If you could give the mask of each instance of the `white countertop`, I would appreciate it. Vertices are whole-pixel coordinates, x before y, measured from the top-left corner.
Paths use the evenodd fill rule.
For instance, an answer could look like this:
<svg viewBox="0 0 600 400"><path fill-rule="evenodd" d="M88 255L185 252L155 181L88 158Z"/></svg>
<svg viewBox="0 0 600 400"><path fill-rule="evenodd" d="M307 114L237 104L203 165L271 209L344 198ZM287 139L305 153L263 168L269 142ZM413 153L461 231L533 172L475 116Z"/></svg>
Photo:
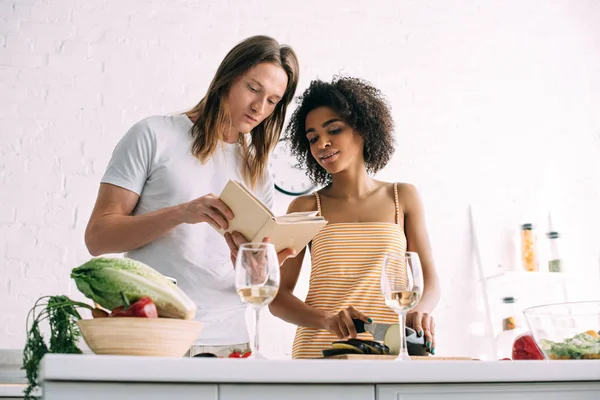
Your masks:
<svg viewBox="0 0 600 400"><path fill-rule="evenodd" d="M40 381L144 382L221 383L435 383L518 382L585 381L600 381L600 360L560 361L414 361L405 362L364 360L259 360L237 359L145 357L47 354L41 361Z"/></svg>

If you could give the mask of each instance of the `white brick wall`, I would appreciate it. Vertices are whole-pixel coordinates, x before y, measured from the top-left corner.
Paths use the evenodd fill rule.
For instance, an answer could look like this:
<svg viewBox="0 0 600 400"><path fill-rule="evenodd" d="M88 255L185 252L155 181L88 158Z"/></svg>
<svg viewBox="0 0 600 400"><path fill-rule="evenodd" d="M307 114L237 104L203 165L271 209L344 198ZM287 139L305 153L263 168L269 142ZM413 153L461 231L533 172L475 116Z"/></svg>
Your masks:
<svg viewBox="0 0 600 400"><path fill-rule="evenodd" d="M438 355L480 355L486 350L486 342L475 335L483 320L479 289L470 255L467 207L472 202L480 210L485 261L492 267L499 263L510 265L514 251L509 240L519 222L532 221L545 228L545 215L551 208L565 235L564 249L574 272L597 277L600 248L600 79L600 6L597 2L537 1L377 1L367 7L363 1L263 2L232 1L223 2L120 0L0 0L0 348L20 348L23 344L26 312L41 294L75 294L68 277L70 269L89 259L82 237L95 198L98 183L115 143L134 122L148 115L184 111L199 101L222 57L238 40L262 32L294 46L301 60L300 93L315 76L327 79L338 72L369 78L389 96L396 122L399 147L392 164L380 174L383 179L414 182L420 187L426 206L430 232L444 292L436 314L438 322ZM294 328L274 318L264 318L265 351L281 357L288 353ZM528 302L561 301L552 288ZM572 298L584 298L588 294L575 282ZM276 211L284 211L290 199L279 195ZM297 292L306 293L308 264Z"/></svg>

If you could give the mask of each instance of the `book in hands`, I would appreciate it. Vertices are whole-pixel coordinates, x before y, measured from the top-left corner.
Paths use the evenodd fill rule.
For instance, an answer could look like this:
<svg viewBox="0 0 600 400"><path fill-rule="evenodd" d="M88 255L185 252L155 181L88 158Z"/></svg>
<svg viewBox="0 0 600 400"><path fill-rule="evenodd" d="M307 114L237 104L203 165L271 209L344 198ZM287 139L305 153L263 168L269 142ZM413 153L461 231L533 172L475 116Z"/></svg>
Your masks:
<svg viewBox="0 0 600 400"><path fill-rule="evenodd" d="M240 183L236 181L229 180L219 197L231 210L234 215L234 219L229 221L229 226L227 230L219 229L220 234L236 231L240 233L251 242L262 242L267 236L278 252L288 248L292 249L299 253L328 222L322 217L317 215L317 211L291 213L281 216L275 216L269 208Z"/></svg>

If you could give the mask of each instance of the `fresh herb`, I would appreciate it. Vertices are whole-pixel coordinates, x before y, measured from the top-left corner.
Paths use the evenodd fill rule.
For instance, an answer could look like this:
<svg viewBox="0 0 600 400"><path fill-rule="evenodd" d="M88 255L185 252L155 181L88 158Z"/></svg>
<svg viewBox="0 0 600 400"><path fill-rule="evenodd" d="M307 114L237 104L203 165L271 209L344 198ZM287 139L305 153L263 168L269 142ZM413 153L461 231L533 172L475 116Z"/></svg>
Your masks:
<svg viewBox="0 0 600 400"><path fill-rule="evenodd" d="M81 317L76 308L93 310L93 306L80 302L74 301L65 296L44 296L37 300L27 316L27 334L25 347L23 353L23 366L28 382L28 387L24 390L25 400L36 399L32 394L39 386L37 381L39 364L44 355L48 353L77 354L83 353L78 346L81 333L76 323ZM40 329L40 323L47 320L50 325L50 334L49 347L46 343ZM38 312L41 307L42 311Z"/></svg>

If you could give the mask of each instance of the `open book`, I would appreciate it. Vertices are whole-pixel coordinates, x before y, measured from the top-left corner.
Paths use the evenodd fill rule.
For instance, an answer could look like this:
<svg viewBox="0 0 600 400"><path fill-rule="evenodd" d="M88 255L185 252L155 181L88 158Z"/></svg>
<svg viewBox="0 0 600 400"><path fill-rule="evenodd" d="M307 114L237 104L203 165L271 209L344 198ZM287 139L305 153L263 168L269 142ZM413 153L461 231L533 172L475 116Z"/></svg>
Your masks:
<svg viewBox="0 0 600 400"><path fill-rule="evenodd" d="M267 207L239 182L229 180L219 197L232 211L235 217L229 223L229 228L225 230L220 229L219 233L238 231L251 242L262 242L265 237L269 237L278 252L288 248L294 249L298 254L328 222L322 217L317 215L317 211L292 213L276 217Z"/></svg>

